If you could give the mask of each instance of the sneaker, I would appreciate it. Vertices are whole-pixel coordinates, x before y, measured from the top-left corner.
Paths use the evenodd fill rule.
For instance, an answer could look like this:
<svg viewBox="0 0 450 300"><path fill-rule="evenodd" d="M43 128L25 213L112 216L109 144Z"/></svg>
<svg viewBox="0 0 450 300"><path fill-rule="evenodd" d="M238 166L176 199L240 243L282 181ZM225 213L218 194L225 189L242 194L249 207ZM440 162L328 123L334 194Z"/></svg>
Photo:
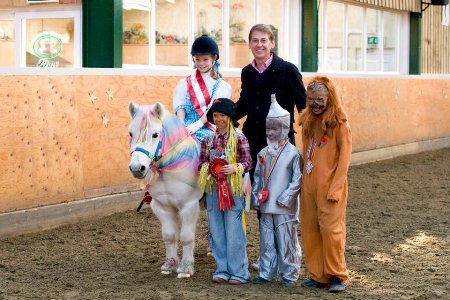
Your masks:
<svg viewBox="0 0 450 300"><path fill-rule="evenodd" d="M297 281L286 280L288 279L283 279L283 286L287 288L291 288L295 286L296 282Z"/></svg>
<svg viewBox="0 0 450 300"><path fill-rule="evenodd" d="M271 282L259 276L255 278L252 282L254 284L263 284Z"/></svg>
<svg viewBox="0 0 450 300"><path fill-rule="evenodd" d="M312 279L311 279L304 281L301 285L302 287L311 288L319 288L324 287L324 284L316 281Z"/></svg>
<svg viewBox="0 0 450 300"><path fill-rule="evenodd" d="M236 279L231 279L227 282L230 284L235 285L239 285L244 283Z"/></svg>
<svg viewBox="0 0 450 300"><path fill-rule="evenodd" d="M343 281L339 278L335 276L334 275L331 279L331 281L329 291L331 293L337 293L341 292L345 290L345 285Z"/></svg>
<svg viewBox="0 0 450 300"><path fill-rule="evenodd" d="M219 284L225 282L225 279L220 277L213 277L212 280L214 283L218 283Z"/></svg>

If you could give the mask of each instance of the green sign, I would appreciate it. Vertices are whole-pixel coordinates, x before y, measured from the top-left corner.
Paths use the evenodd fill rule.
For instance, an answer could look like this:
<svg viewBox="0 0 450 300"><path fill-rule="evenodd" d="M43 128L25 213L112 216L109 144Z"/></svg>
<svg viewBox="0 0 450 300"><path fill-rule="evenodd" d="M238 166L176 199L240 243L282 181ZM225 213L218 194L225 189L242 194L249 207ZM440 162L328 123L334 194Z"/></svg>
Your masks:
<svg viewBox="0 0 450 300"><path fill-rule="evenodd" d="M368 36L367 40L367 44L370 45L378 45L378 37L376 36Z"/></svg>
<svg viewBox="0 0 450 300"><path fill-rule="evenodd" d="M37 35L32 43L32 49L35 56L39 58L37 66L42 67L58 67L60 63L56 60L52 60L58 57L61 53L63 48L63 44L61 38L57 33L53 32L44 32Z"/></svg>

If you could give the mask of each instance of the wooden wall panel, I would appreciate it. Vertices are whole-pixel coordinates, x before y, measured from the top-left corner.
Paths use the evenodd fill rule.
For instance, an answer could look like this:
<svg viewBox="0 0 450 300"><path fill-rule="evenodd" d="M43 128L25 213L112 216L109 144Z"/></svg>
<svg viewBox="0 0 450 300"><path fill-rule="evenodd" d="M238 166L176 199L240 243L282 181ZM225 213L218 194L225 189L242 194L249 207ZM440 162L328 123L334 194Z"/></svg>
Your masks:
<svg viewBox="0 0 450 300"><path fill-rule="evenodd" d="M353 134L353 150L357 152L387 147L420 141L450 136L450 123L447 119L450 114L450 80L433 80L411 79L404 80L388 79L342 78L336 78L335 81L340 91L341 100L348 115ZM300 146L300 135L297 133L296 140ZM310 79L305 78L305 86ZM295 131L300 132L298 126Z"/></svg>
<svg viewBox="0 0 450 300"><path fill-rule="evenodd" d="M129 155L128 125L130 120L127 108L129 100L133 100L141 104L159 101L172 110L172 93L181 77L127 76L0 76L0 161L2 168L0 175L0 213L5 212L117 193L138 190L142 183L131 176L128 171ZM353 144L355 152L450 136L450 124L447 119L450 114L450 80L412 79L352 78L340 78L334 79L341 92L341 99L348 114L353 134ZM239 98L240 78L230 78L226 79L233 87L233 101ZM297 140L300 146L300 130L296 124ZM92 102L92 91L97 98ZM306 85L310 78L303 78ZM108 123L101 117L106 115Z"/></svg>
<svg viewBox="0 0 450 300"><path fill-rule="evenodd" d="M423 12L422 21L422 73L433 73L450 74L450 27L442 25L442 6L430 6Z"/></svg>
<svg viewBox="0 0 450 300"><path fill-rule="evenodd" d="M49 204L66 199L72 199L74 194L82 188L82 177L80 156L79 151L80 139L77 110L74 109L73 88L67 84L66 76L57 78L36 76L15 76L2 78L2 90L6 91L1 99L2 107L0 112L5 118L1 125L2 139L2 157L6 158L4 165L9 172L2 173L1 179L6 179L8 187L14 186L14 189L5 191L7 196L15 198L14 207L32 207ZM1 202L0 207L9 207L10 203Z"/></svg>
<svg viewBox="0 0 450 300"><path fill-rule="evenodd" d="M124 88L116 83L118 80L108 76L103 77L89 76L75 78L76 84L79 87L75 93L80 112L80 131L84 138L80 149L84 175L83 184L86 190L103 190L109 186L123 184L123 177L130 179L127 172L127 163L123 158L127 155L128 151L127 131L126 127L128 122L126 111L126 101L117 96L118 92ZM118 162L118 157L122 159Z"/></svg>

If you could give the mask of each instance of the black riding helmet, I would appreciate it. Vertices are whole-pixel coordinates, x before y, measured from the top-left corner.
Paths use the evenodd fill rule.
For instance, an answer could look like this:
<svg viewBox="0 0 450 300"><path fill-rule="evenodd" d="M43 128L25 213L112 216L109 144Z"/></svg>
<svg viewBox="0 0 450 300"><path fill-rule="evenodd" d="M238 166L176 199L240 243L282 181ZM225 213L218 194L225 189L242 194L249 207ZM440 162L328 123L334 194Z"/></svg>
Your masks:
<svg viewBox="0 0 450 300"><path fill-rule="evenodd" d="M199 55L212 54L217 55L217 59L219 59L219 49L217 43L211 38L207 35L202 35L196 39L192 45L191 51L191 55Z"/></svg>

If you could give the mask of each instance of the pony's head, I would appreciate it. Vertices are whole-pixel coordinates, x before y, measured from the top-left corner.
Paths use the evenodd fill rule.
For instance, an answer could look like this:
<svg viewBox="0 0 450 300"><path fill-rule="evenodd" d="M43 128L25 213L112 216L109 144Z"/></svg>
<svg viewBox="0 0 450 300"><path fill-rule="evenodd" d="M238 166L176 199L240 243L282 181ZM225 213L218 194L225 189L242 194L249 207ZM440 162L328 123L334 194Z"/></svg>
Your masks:
<svg viewBox="0 0 450 300"><path fill-rule="evenodd" d="M158 160L162 149L162 134L163 128L162 121L164 117L168 113L162 104L158 102L153 105L139 105L133 102L129 102L128 108L132 119L129 128L130 142L131 160L129 166L129 168L133 176L140 179L144 178L148 175L152 165Z"/></svg>
<svg viewBox="0 0 450 300"><path fill-rule="evenodd" d="M129 102L129 112L132 119L129 127L131 159L129 168L133 176L140 179L146 178L150 179L153 174L162 172L178 172L187 168L196 168L199 154L199 146L195 139L190 136L185 126L175 115L171 113L159 102L153 105L138 105L133 102ZM192 178L193 171L189 173Z"/></svg>

